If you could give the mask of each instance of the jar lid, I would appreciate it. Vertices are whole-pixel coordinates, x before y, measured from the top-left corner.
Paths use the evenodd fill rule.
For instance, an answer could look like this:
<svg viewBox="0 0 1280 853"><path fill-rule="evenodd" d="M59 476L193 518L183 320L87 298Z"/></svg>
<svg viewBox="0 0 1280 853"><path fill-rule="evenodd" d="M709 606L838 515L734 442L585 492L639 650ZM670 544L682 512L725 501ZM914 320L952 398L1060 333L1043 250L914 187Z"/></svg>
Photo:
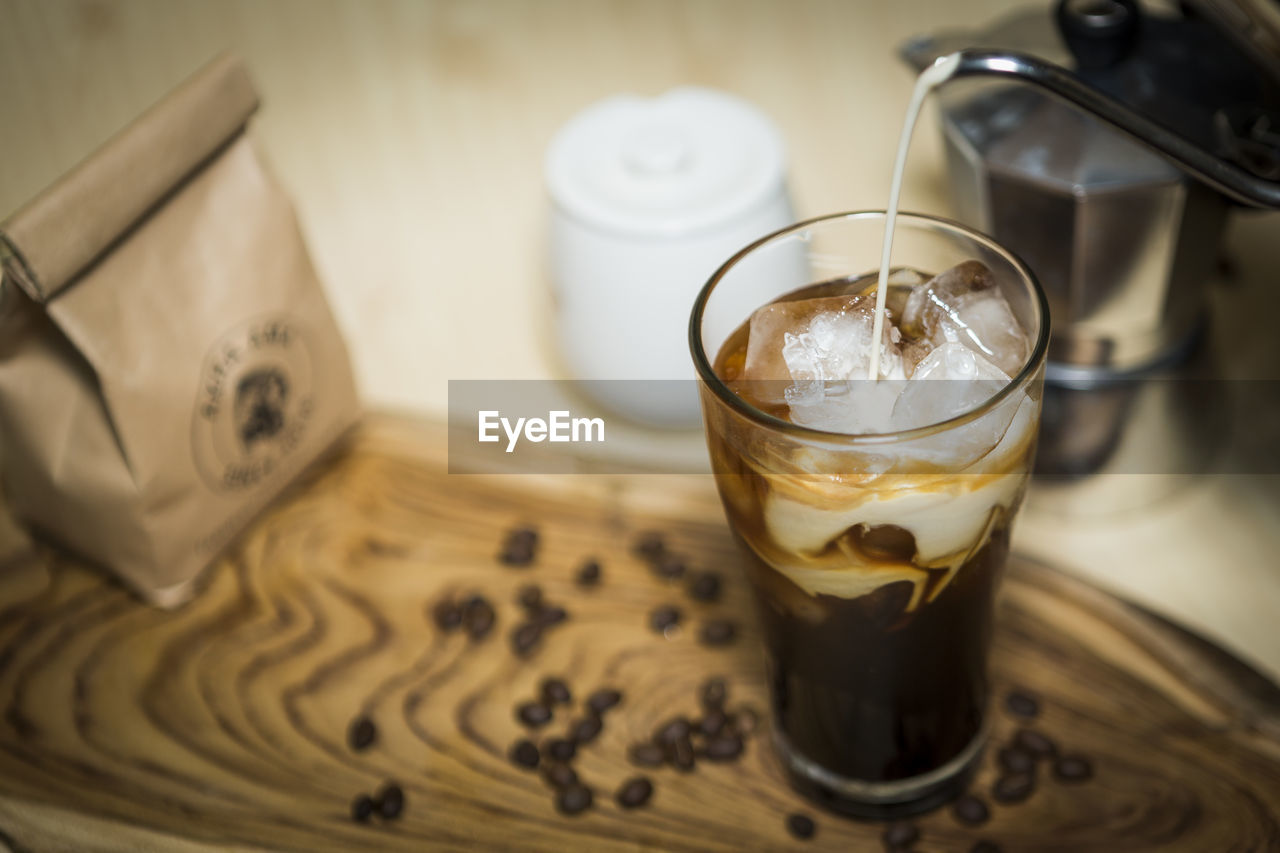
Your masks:
<svg viewBox="0 0 1280 853"><path fill-rule="evenodd" d="M631 234L676 235L713 227L746 213L782 190L785 154L780 132L762 112L741 98L707 88L681 87L654 98L620 94L595 103L573 117L553 138L546 159L547 183L553 202L567 214L593 227Z"/></svg>

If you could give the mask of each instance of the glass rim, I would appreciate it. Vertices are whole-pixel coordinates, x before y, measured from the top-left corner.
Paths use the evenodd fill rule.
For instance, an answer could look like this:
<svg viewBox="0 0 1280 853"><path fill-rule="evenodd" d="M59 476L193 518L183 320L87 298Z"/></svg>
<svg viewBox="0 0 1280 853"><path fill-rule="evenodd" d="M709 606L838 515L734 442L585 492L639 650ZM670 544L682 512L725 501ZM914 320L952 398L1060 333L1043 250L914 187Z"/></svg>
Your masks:
<svg viewBox="0 0 1280 853"><path fill-rule="evenodd" d="M939 226L987 248L1008 262L1028 284L1040 319L1040 328L1030 354L1019 372L1002 388L979 405L947 420L899 431L879 433L843 433L803 426L779 418L753 406L735 393L715 374L702 342L701 327L707 303L716 286L746 257L761 248L803 229L840 220L885 220L888 212L881 210L862 210L826 214L796 222L757 239L736 252L714 272L700 290L695 300L689 323L689 342L695 366L700 378L722 402L750 420L777 431L797 437L855 446L884 445L926 437L962 426L980 418L1029 383L1046 359L1050 332L1049 302L1038 280L1021 258L988 236L961 223L943 217L906 211L897 212L895 225Z"/></svg>

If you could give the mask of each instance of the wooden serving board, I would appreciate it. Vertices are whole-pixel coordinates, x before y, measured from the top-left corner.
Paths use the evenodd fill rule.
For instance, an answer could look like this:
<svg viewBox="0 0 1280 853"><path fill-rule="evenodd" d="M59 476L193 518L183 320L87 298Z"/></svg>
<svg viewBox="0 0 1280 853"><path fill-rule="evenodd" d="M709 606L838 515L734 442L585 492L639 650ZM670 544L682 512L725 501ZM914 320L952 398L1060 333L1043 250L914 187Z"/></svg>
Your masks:
<svg viewBox="0 0 1280 853"><path fill-rule="evenodd" d="M154 611L96 573L43 551L0 568L0 845L13 850L464 850L878 850L883 826L823 815L787 788L766 736L756 736L737 764L700 764L693 773L635 770L625 759L626 748L673 714L696 712L696 686L711 673L729 677L731 701L766 707L757 632L714 491L703 477L448 475L440 428L384 417L371 419L342 454L272 509L212 572L202 596L176 613ZM1280 850L1280 695L1275 686L1221 651L1147 612L1044 566L1015 559L1003 592L993 662L997 698L1016 685L1042 697L1038 728L1096 763L1092 781L1068 787L1045 774L1025 804L993 807L990 823L976 829L961 825L946 808L919 819L921 851L964 851L982 837L1011 850ZM595 808L574 818L559 815L541 778L510 763L507 748L523 732L512 711L547 674L564 675L579 698L606 684L624 690L625 698L575 764L597 795ZM726 569L728 584L719 604L695 605L629 553L638 531L659 529L692 566ZM507 635L519 619L515 590L531 580L572 614L527 662L512 655ZM497 606L498 628L482 642L436 630L428 611L443 594L485 593ZM712 615L733 615L743 623L738 643L724 648L702 647L690 629L668 639L647 629L647 613L665 601L683 605L691 626ZM392 778L404 787L407 805L399 821L358 826L348 816L352 798ZM517 523L537 524L543 541L534 566L515 570L494 559L504 530ZM637 771L649 774L657 789L648 807L624 813L610 794ZM346 745L347 725L362 712L378 723L379 740L358 754ZM589 592L572 583L574 569L590 554L602 560L604 582ZM783 820L797 810L817 818L817 836L806 843L789 837ZM1016 724L1001 707L995 716L995 741L1007 738ZM985 796L996 774L988 754L974 785Z"/></svg>

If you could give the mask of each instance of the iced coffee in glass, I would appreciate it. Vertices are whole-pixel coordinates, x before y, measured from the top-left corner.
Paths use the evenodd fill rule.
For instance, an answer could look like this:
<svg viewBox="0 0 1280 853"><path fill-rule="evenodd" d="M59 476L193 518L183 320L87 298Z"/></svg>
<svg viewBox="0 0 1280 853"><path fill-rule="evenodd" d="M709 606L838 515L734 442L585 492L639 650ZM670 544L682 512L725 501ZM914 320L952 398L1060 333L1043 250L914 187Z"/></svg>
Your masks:
<svg viewBox="0 0 1280 853"><path fill-rule="evenodd" d="M987 662L995 596L1008 550L1010 529L1029 479L1040 407L1048 326L1045 297L1025 265L993 241L956 223L910 214L898 215L874 380L870 372L884 213L839 214L797 224L745 248L715 273L696 300L690 327L708 444L718 489L756 597L765 639L774 732L780 756L796 788L835 809L863 817L891 817L929 809L961 791L984 744L988 698Z"/></svg>

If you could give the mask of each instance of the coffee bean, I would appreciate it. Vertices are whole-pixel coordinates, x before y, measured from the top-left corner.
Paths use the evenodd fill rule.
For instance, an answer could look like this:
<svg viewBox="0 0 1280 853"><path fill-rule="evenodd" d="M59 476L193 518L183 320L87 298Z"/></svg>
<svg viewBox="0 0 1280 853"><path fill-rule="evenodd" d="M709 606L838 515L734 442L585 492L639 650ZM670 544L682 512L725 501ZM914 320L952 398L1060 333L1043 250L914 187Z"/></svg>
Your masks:
<svg viewBox="0 0 1280 853"><path fill-rule="evenodd" d="M542 627L535 623L526 622L518 625L511 631L511 643L514 653L520 657L526 657L533 652L540 643L542 636Z"/></svg>
<svg viewBox="0 0 1280 853"><path fill-rule="evenodd" d="M700 699L703 708L707 710L722 709L727 697L727 685L725 679L720 677L712 677L703 682L700 688Z"/></svg>
<svg viewBox="0 0 1280 853"><path fill-rule="evenodd" d="M695 726L696 730L705 737L711 737L720 734L725 728L728 723L728 717L722 710L714 709L704 714L697 722Z"/></svg>
<svg viewBox="0 0 1280 853"><path fill-rule="evenodd" d="M554 787L562 790L579 784L579 777L572 767L563 763L549 763L544 766L544 778Z"/></svg>
<svg viewBox="0 0 1280 853"><path fill-rule="evenodd" d="M738 759L743 751L743 742L741 738L732 734L721 734L708 739L703 748L703 755L709 760L715 762L729 762Z"/></svg>
<svg viewBox="0 0 1280 853"><path fill-rule="evenodd" d="M956 800L953 806L953 813L957 820L965 825L974 826L979 825L987 821L990 816L989 808L983 800L973 795L965 795Z"/></svg>
<svg viewBox="0 0 1280 853"><path fill-rule="evenodd" d="M1063 755L1054 762L1053 771L1055 778L1064 783L1076 783L1085 781L1093 777L1093 767L1089 759L1079 755Z"/></svg>
<svg viewBox="0 0 1280 853"><path fill-rule="evenodd" d="M666 552L665 538L660 533L653 531L645 531L638 536L633 547L634 553L647 560L655 560Z"/></svg>
<svg viewBox="0 0 1280 853"><path fill-rule="evenodd" d="M561 813L571 816L579 814L591 806L593 798L591 790L583 785L576 784L565 788L559 793L556 802L557 807Z"/></svg>
<svg viewBox="0 0 1280 853"><path fill-rule="evenodd" d="M366 716L360 716L353 720L348 729L348 745L354 751L361 751L372 745L377 737L377 730L375 724Z"/></svg>
<svg viewBox="0 0 1280 853"><path fill-rule="evenodd" d="M710 571L703 571L693 575L688 588L690 597L701 602L713 602L720 599L722 583L720 574Z"/></svg>
<svg viewBox="0 0 1280 853"><path fill-rule="evenodd" d="M1029 752L1017 747L1004 747L997 752L997 759L999 766L1010 773L1026 773L1035 770L1036 758Z"/></svg>
<svg viewBox="0 0 1280 853"><path fill-rule="evenodd" d="M653 785L648 778L641 776L629 779L621 786L616 795L616 799L620 806L627 809L636 808L645 804L650 798L653 792Z"/></svg>
<svg viewBox="0 0 1280 853"><path fill-rule="evenodd" d="M909 847L919 841L920 833L918 828L914 823L907 821L900 821L889 824L882 835L882 842L887 850L894 851Z"/></svg>
<svg viewBox="0 0 1280 853"><path fill-rule="evenodd" d="M552 718L552 711L546 706L539 702L529 701L520 705L517 710L517 716L520 722L529 727L538 728L547 724Z"/></svg>
<svg viewBox="0 0 1280 853"><path fill-rule="evenodd" d="M576 581L579 586L586 587L596 586L599 583L601 575L601 567L599 562L594 559L589 559L580 566L576 575Z"/></svg>
<svg viewBox="0 0 1280 853"><path fill-rule="evenodd" d="M657 633L663 634L669 629L678 625L681 618L681 612L677 607L670 605L661 605L650 612L649 621L650 627Z"/></svg>
<svg viewBox="0 0 1280 853"><path fill-rule="evenodd" d="M679 716L669 720L660 726L655 732L654 738L655 742L664 745L669 745L682 738L688 738L692 730L692 725L686 717Z"/></svg>
<svg viewBox="0 0 1280 853"><path fill-rule="evenodd" d="M568 686L562 679L554 677L547 677L541 682L540 691L543 703L549 706L560 704L567 704L572 700L572 695Z"/></svg>
<svg viewBox="0 0 1280 853"><path fill-rule="evenodd" d="M544 628L550 627L565 621L568 617L567 611L562 607L554 605L545 605L531 615L532 621Z"/></svg>
<svg viewBox="0 0 1280 853"><path fill-rule="evenodd" d="M801 813L793 813L787 817L786 824L787 828L791 835L798 839L807 840L813 837L816 831L816 823L808 816Z"/></svg>
<svg viewBox="0 0 1280 853"><path fill-rule="evenodd" d="M736 637L736 626L734 622L724 619L712 619L704 622L699 634L700 641L706 646L721 646L731 644Z"/></svg>
<svg viewBox="0 0 1280 853"><path fill-rule="evenodd" d="M690 740L687 736L675 741L667 746L667 759L674 767L683 772L688 772L693 770L695 766L695 753Z"/></svg>
<svg viewBox="0 0 1280 853"><path fill-rule="evenodd" d="M403 810L405 800L404 793L398 784L388 782L382 787L375 797L378 812L384 819L391 820L399 817Z"/></svg>
<svg viewBox="0 0 1280 853"><path fill-rule="evenodd" d="M594 692L587 700L587 707L601 717L607 711L620 703L624 697L620 691L610 688L603 688Z"/></svg>
<svg viewBox="0 0 1280 853"><path fill-rule="evenodd" d="M1028 719L1037 717L1040 709L1038 700L1031 694L1018 691L1012 691L1006 696L1005 707L1012 715Z"/></svg>
<svg viewBox="0 0 1280 853"><path fill-rule="evenodd" d="M1024 801L1033 793L1035 786L1035 778L1033 773L1024 772L1022 773L1012 773L1000 776L992 786L992 795L999 803L1018 803Z"/></svg>
<svg viewBox="0 0 1280 853"><path fill-rule="evenodd" d="M737 708L730 716L729 724L732 729L744 738L748 737L757 730L760 720L760 713L748 705Z"/></svg>
<svg viewBox="0 0 1280 853"><path fill-rule="evenodd" d="M659 577L669 580L677 580L685 575L687 567L683 560L673 554L664 554L657 558L652 565L653 570Z"/></svg>
<svg viewBox="0 0 1280 853"><path fill-rule="evenodd" d="M493 627L496 620L496 616L493 606L484 598L480 596L474 596L465 603L463 610L463 620L465 629L472 640L479 640L487 636Z"/></svg>
<svg viewBox="0 0 1280 853"><path fill-rule="evenodd" d="M353 821L364 823L368 821L374 812L375 804L372 798L365 794L361 794L353 800L351 808L351 816Z"/></svg>
<svg viewBox="0 0 1280 853"><path fill-rule="evenodd" d="M515 567L530 565L534 560L538 543L538 532L532 528L519 528L509 532L499 553L498 559L504 564Z"/></svg>
<svg viewBox="0 0 1280 853"><path fill-rule="evenodd" d="M656 767L662 765L665 760L665 754L662 747L654 743L641 743L633 745L629 751L629 758L633 764L646 767Z"/></svg>
<svg viewBox="0 0 1280 853"><path fill-rule="evenodd" d="M1018 730L1015 734L1013 745L1029 753L1037 758L1046 758L1057 754L1057 747L1053 740L1041 733L1035 730L1023 728Z"/></svg>
<svg viewBox="0 0 1280 853"><path fill-rule="evenodd" d="M567 738L553 738L544 742L542 753L552 760L564 763L570 762L575 755L577 745L575 741Z"/></svg>
<svg viewBox="0 0 1280 853"><path fill-rule="evenodd" d="M461 608L454 602L444 598L436 604L432 611L432 619L440 630L447 633L453 631L461 625L463 616Z"/></svg>
<svg viewBox="0 0 1280 853"><path fill-rule="evenodd" d="M994 842L984 839L977 842L970 848L969 853L1002 853L1002 848Z"/></svg>
<svg viewBox="0 0 1280 853"><path fill-rule="evenodd" d="M592 741L600 734L602 728L602 722L600 718L592 714L578 720L570 727L570 737L581 746Z"/></svg>
<svg viewBox="0 0 1280 853"><path fill-rule="evenodd" d="M529 584L521 587L517 595L517 601L522 607L528 611L535 611L540 608L543 598L543 593L541 588L535 584Z"/></svg>
<svg viewBox="0 0 1280 853"><path fill-rule="evenodd" d="M540 752L534 743L527 739L521 739L512 744L509 755L514 764L530 769L536 769L540 761Z"/></svg>

